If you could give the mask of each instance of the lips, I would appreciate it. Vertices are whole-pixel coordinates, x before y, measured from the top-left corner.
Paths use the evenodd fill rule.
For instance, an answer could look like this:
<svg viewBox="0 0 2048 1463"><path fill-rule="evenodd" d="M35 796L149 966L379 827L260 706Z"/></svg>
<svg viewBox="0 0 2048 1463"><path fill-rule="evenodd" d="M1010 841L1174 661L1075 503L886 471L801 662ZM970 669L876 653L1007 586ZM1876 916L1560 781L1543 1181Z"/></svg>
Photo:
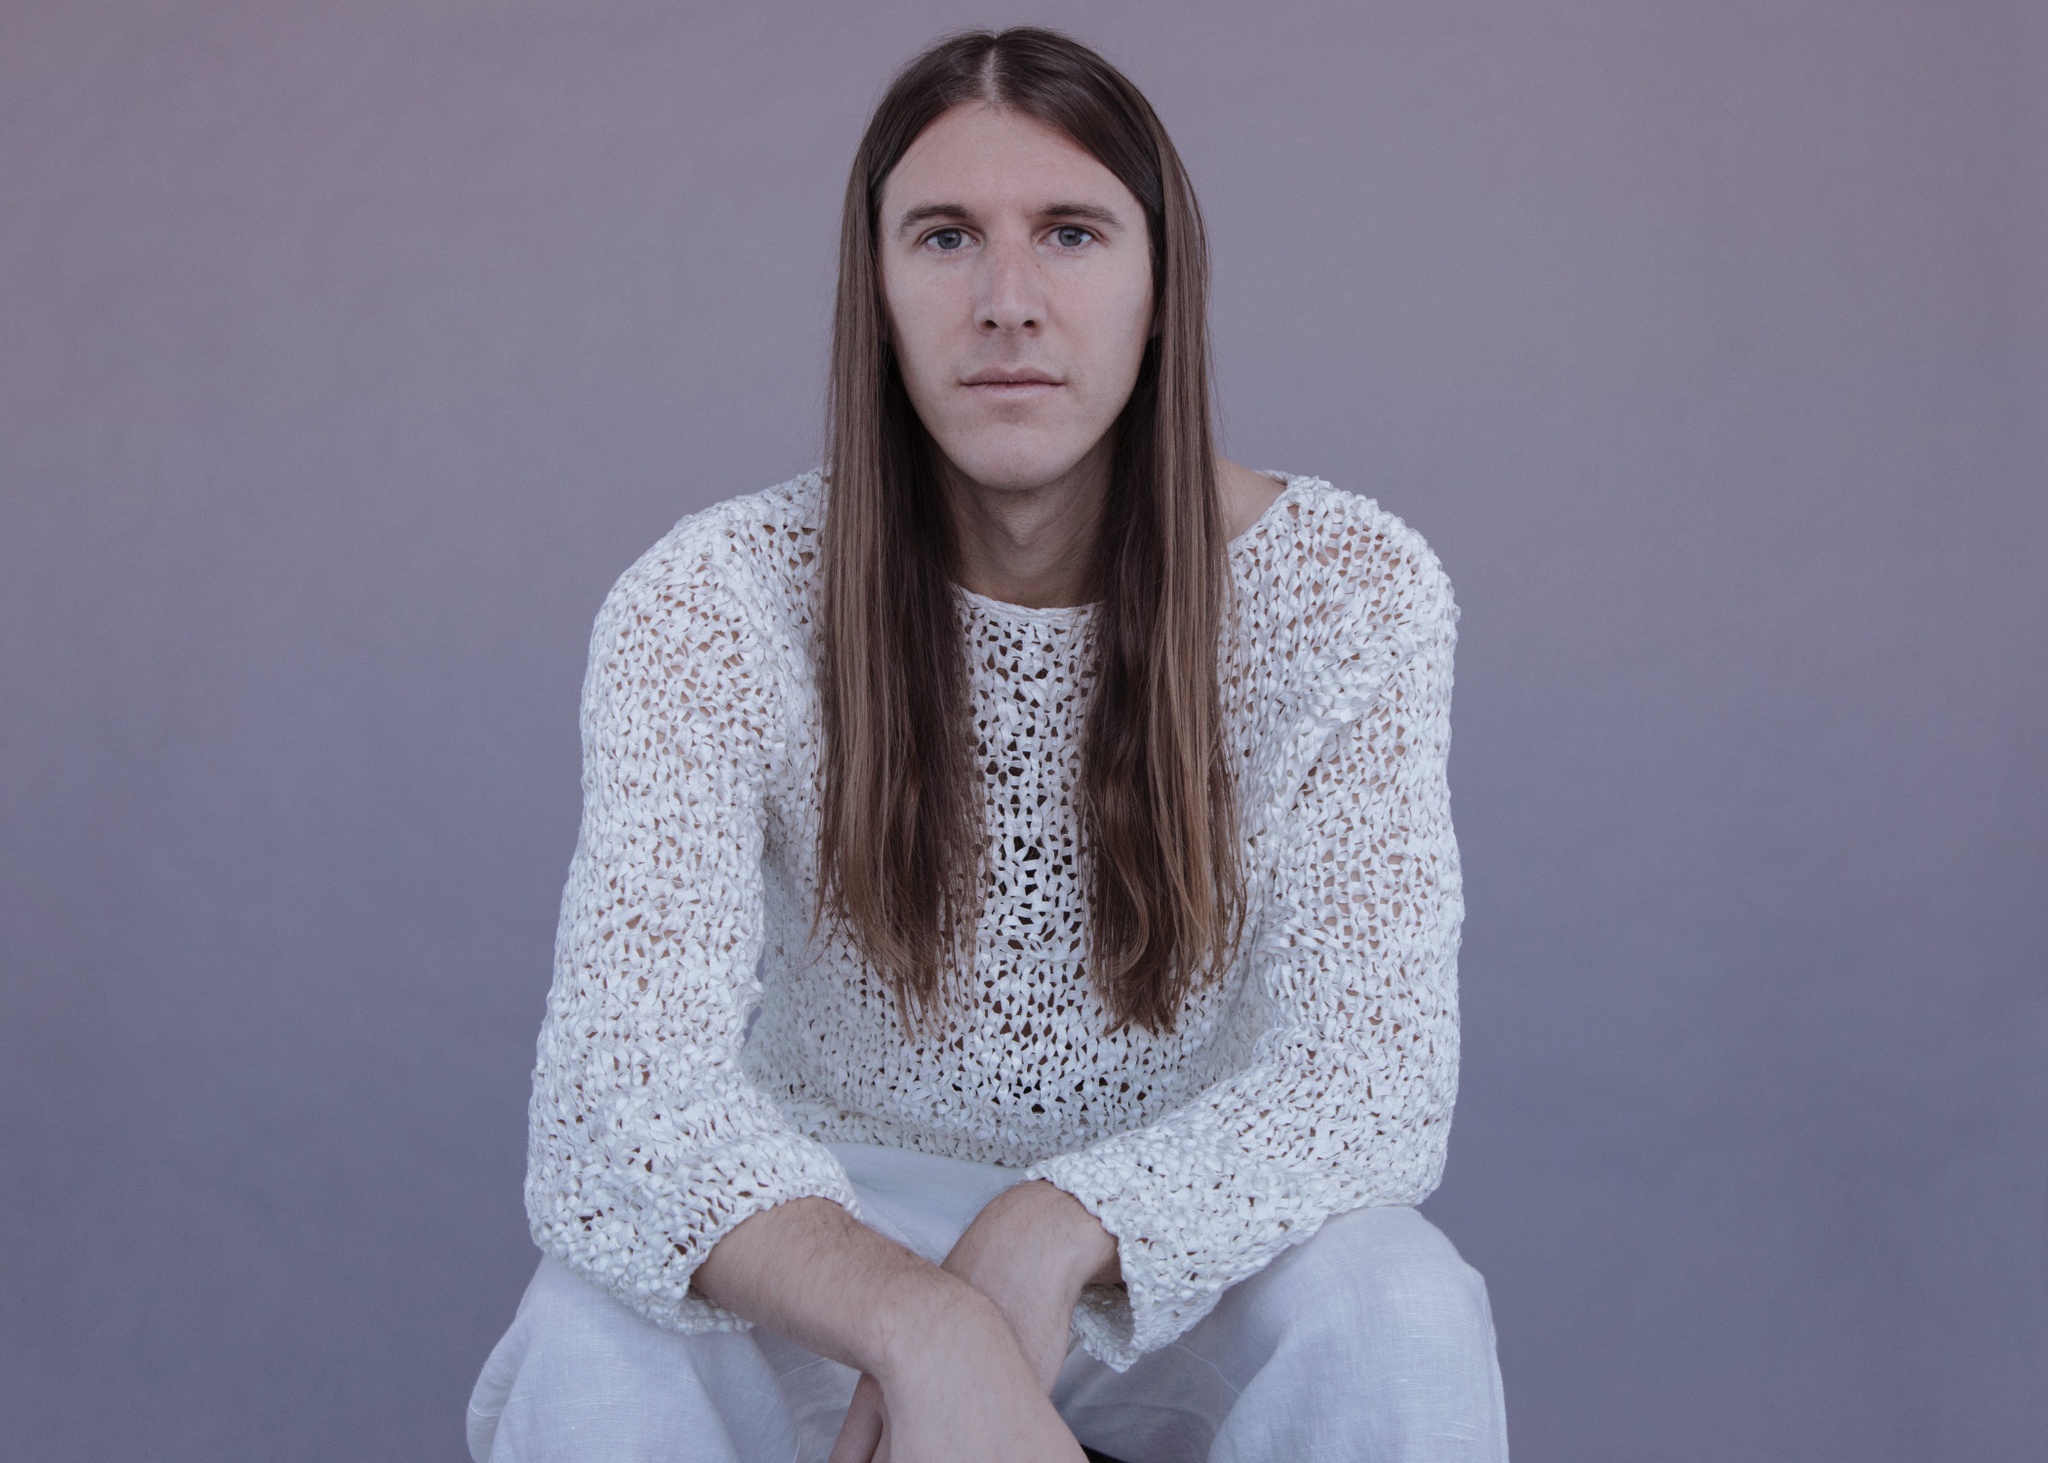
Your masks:
<svg viewBox="0 0 2048 1463"><path fill-rule="evenodd" d="M980 371L965 379L963 385L999 393L1054 387L1061 383L1049 376L1035 371Z"/></svg>

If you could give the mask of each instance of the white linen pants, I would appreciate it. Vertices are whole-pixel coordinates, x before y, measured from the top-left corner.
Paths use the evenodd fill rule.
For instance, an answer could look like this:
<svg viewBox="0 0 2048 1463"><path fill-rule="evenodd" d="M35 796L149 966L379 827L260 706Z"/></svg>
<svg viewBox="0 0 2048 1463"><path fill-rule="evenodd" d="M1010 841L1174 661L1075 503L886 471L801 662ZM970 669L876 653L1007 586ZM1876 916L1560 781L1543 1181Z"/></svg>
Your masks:
<svg viewBox="0 0 2048 1463"><path fill-rule="evenodd" d="M1383 1207L1344 1213L1223 1295L1214 1311L1172 1344L1146 1356L1121 1375L1075 1348L1054 1387L1053 1402L1084 1445L1130 1463L1506 1463L1504 1408L1484 1281L1414 1208ZM657 1328L551 1257L543 1259L512 1324L487 1361L470 1402L467 1439L475 1463L824 1463L842 1421L858 1374L765 1331L679 1335ZM1019 1178L1015 1170L873 1146L837 1145L868 1224L937 1262L985 1203Z"/></svg>

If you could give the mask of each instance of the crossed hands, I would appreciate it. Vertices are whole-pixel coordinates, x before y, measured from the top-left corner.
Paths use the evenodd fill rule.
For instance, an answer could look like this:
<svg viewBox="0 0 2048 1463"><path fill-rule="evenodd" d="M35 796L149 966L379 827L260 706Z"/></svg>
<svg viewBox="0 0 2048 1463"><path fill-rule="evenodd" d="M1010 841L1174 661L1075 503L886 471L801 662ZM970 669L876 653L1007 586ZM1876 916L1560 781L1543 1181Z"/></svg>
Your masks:
<svg viewBox="0 0 2048 1463"><path fill-rule="evenodd" d="M942 1269L971 1286L928 1334L901 1338L889 1375L862 1374L829 1463L1083 1463L1082 1449L1050 1403L1049 1393L1067 1355L1072 1315L1083 1285L1119 1279L1116 1242L1076 1199L1048 1183L1033 1180L1002 1192L983 1209L947 1256Z"/></svg>

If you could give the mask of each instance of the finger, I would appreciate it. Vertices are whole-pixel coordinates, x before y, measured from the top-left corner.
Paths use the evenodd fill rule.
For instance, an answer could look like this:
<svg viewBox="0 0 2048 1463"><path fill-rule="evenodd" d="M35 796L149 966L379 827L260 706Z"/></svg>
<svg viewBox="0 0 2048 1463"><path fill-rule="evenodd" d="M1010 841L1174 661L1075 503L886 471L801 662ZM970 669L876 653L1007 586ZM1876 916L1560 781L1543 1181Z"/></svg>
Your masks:
<svg viewBox="0 0 2048 1463"><path fill-rule="evenodd" d="M829 1463L874 1463L882 1438L886 1419L881 1388L870 1376L863 1374L857 1384L847 1415L830 1454Z"/></svg>

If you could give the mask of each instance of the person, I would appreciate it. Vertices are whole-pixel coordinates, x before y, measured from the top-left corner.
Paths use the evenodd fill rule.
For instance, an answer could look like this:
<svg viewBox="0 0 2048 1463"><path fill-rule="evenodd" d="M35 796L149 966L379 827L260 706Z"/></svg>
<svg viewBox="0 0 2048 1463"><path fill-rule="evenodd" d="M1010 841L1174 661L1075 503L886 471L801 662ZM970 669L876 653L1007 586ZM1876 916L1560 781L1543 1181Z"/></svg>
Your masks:
<svg viewBox="0 0 2048 1463"><path fill-rule="evenodd" d="M1507 1445L1484 1283L1413 1207L1439 1180L1457 1078L1455 961L1463 902L1445 779L1455 611L1447 579L1421 537L1375 504L1314 478L1252 471L1218 456L1211 427L1202 221L1180 160L1145 98L1100 56L1058 33L1024 28L943 39L897 75L857 149L843 217L825 469L686 518L617 582L596 621L583 699L584 805L534 1079L526 1202L543 1260L472 1396L468 1440L479 1462L928 1463L1231 1460L1502 1460Z"/></svg>

